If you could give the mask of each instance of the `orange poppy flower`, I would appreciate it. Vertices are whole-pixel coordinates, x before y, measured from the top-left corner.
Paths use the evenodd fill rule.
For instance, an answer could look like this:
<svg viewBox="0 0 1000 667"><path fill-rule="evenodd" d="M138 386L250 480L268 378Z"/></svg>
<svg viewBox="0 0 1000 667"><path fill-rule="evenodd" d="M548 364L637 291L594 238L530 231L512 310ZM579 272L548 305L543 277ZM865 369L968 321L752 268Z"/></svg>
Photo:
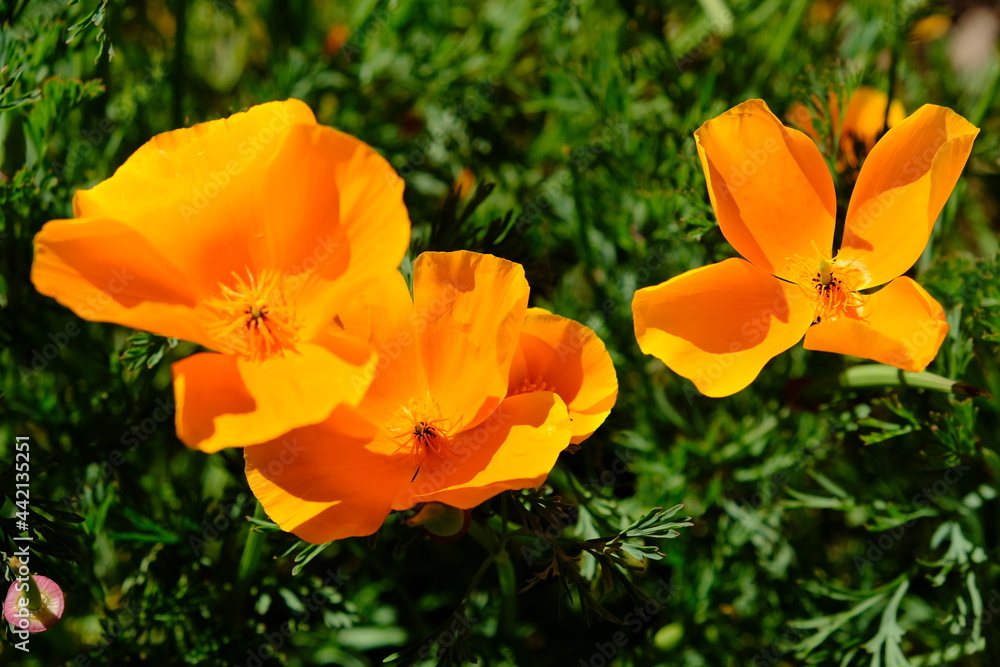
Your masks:
<svg viewBox="0 0 1000 667"><path fill-rule="evenodd" d="M618 390L616 371L603 342L591 329L576 321L553 314L543 308L531 308L527 312L508 380L508 396L537 391L553 391L561 397L567 405L572 424L571 443L578 444L584 441L604 422L616 401Z"/></svg>
<svg viewBox="0 0 1000 667"><path fill-rule="evenodd" d="M882 134L886 124L892 128L906 117L905 108L897 98L890 104L886 92L867 86L859 86L853 91L841 126L839 104L836 94L830 94L829 107L833 135L839 139L838 172L849 166L855 169L862 158L870 152ZM802 102L795 102L789 109L787 117L818 143L822 139L814 124L813 114ZM888 105L888 117L886 111Z"/></svg>
<svg viewBox="0 0 1000 667"><path fill-rule="evenodd" d="M560 372L544 364L545 350L519 350L525 336L525 319L528 288L521 265L488 255L464 251L448 253L422 253L415 262L412 299L400 274L374 285L339 317L346 330L367 338L380 352L371 389L356 408L339 407L326 422L294 430L282 439L244 450L248 483L270 517L285 529L312 543L375 533L390 512L433 501L461 509L472 508L504 490L539 486L571 440L597 424L570 422L572 413L588 418L607 407L601 399L613 390L577 373L597 372L603 383L609 379L603 363L595 360L599 345L586 335L566 334L576 327L542 314L529 329L538 341L548 340L555 350L559 342L545 337L551 332L566 337L571 369L564 384L547 378L543 387L516 386L516 392L508 392L513 363L552 379ZM569 390L569 400L580 412L568 408L554 384Z"/></svg>
<svg viewBox="0 0 1000 667"><path fill-rule="evenodd" d="M339 403L357 404L364 392L375 353L367 342L347 336L332 326L333 313L365 283L395 271L408 245L410 224L402 199L403 184L388 163L362 141L318 124L306 104L290 100L260 105L232 117L158 135L136 151L109 179L74 196L75 219L49 221L37 235L31 278L36 288L88 320L111 322L197 343L215 352L198 353L173 365L177 433L187 445L209 451L264 442L297 427L325 420Z"/></svg>
<svg viewBox="0 0 1000 667"><path fill-rule="evenodd" d="M659 358L708 396L728 396L748 386L767 362L805 336L805 348L859 356L916 372L922 371L934 357L948 330L942 307L913 280L901 276L921 255L933 226L967 160L978 129L949 109L927 104L888 132L875 146L862 167L847 213L843 241L837 254L832 256L836 200L831 177L816 146L804 133L784 127L761 100L750 100L707 122L694 134L711 201L724 236L745 259L734 258L690 271L659 285L638 290L632 303L637 338L643 351ZM871 295L860 291L882 285L886 286Z"/></svg>

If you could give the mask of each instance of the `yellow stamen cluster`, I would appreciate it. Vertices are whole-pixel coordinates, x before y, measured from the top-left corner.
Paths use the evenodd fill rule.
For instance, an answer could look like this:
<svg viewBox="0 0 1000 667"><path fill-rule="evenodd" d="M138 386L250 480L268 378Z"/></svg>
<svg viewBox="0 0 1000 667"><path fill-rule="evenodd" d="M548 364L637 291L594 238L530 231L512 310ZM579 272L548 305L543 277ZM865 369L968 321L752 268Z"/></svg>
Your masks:
<svg viewBox="0 0 1000 667"><path fill-rule="evenodd" d="M840 260L836 257L831 259L820 256L818 260L796 257L789 265L796 275L796 281L804 293L814 304L816 324L822 321L835 321L843 317L861 319L865 315L864 308L867 298L858 292L858 287L864 283L866 275L864 268L853 261Z"/></svg>
<svg viewBox="0 0 1000 667"><path fill-rule="evenodd" d="M509 387L507 394L509 396L535 392L550 391L554 392L555 388L547 384L540 374L535 380L527 379L518 387Z"/></svg>
<svg viewBox="0 0 1000 667"><path fill-rule="evenodd" d="M209 330L219 343L220 351L239 355L254 361L259 361L295 348L299 326L293 309L286 297L284 276L276 271L266 270L255 276L247 269L247 279L233 272L233 285L219 284L221 296L206 300L206 305L216 313L219 319L209 325Z"/></svg>

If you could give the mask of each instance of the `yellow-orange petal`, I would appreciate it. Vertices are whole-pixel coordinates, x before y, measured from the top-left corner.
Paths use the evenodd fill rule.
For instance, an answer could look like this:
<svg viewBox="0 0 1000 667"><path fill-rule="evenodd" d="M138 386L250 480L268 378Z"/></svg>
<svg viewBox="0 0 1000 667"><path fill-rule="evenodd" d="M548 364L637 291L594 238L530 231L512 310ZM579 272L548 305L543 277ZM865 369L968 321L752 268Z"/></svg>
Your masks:
<svg viewBox="0 0 1000 667"><path fill-rule="evenodd" d="M841 149L848 163L852 166L857 166L859 158L855 144L859 143L866 153L870 152L883 132L887 121L889 129L905 119L905 110L900 100L894 99L889 105L887 93L869 86L859 86L854 90L847 108L841 133ZM885 112L888 104L888 118Z"/></svg>
<svg viewBox="0 0 1000 667"><path fill-rule="evenodd" d="M225 448L255 445L278 437L292 429L322 421L341 403L357 404L368 387L375 358L367 344L347 337L335 338L331 336L325 341L326 345L300 344L296 353L289 352L259 362L213 353L199 353L173 364L177 435L187 446L211 453Z"/></svg>
<svg viewBox="0 0 1000 667"><path fill-rule="evenodd" d="M40 293L52 297L84 319L113 323L206 344L210 339L201 326L197 313L196 290L186 276L141 235L121 222L105 219L79 219L48 221L34 239L35 255L31 270L31 281Z"/></svg>
<svg viewBox="0 0 1000 667"><path fill-rule="evenodd" d="M554 465L560 452L568 446L571 435L571 427L565 403L554 392L538 392L507 397L485 421L452 439L452 455L447 458L427 457L413 482L398 494L393 502L393 509L407 509L420 502L435 501L462 509L469 509L504 491L538 486L544 481Z"/></svg>
<svg viewBox="0 0 1000 667"><path fill-rule="evenodd" d="M913 265L923 251L935 222L964 168L979 130L965 119L947 108L925 104L913 114L888 131L870 152L862 168L849 205L840 257L858 260L867 267L869 278L861 288L881 285L901 275Z"/></svg>
<svg viewBox="0 0 1000 667"><path fill-rule="evenodd" d="M350 537L369 535L377 531L390 512L393 497L413 479L415 470L411 456L398 452L398 444L348 407L340 406L326 421L297 429L275 440L245 449L246 473L251 490L261 503L267 515L284 530L314 544Z"/></svg>
<svg viewBox="0 0 1000 667"><path fill-rule="evenodd" d="M410 237L410 221L402 198L404 183L389 163L370 146L353 137L327 127L301 125L292 128L284 145L268 171L268 197L262 202L267 232L262 240L269 245L267 265L283 267L289 275L301 277L300 307L306 324L301 336L306 339L328 321L329 316L373 281L396 271L406 251ZM283 229L290 224L298 227L293 235Z"/></svg>
<svg viewBox="0 0 1000 667"><path fill-rule="evenodd" d="M414 325L429 389L443 416L453 421L451 428L456 433L479 423L493 412L506 394L510 364L516 349L525 314L529 288L521 265L490 255L466 251L421 253L414 265Z"/></svg>
<svg viewBox="0 0 1000 667"><path fill-rule="evenodd" d="M427 382L422 363L416 332L413 302L404 278L396 271L370 283L369 287L344 304L338 312L337 319L344 331L370 343L378 354L378 361L372 370L374 378L362 401L357 407L357 412L374 423L384 425L398 418L399 408L409 406L412 399L427 396Z"/></svg>
<svg viewBox="0 0 1000 667"><path fill-rule="evenodd" d="M242 274L246 267L254 268L248 239L262 232L260 206L270 198L283 199L283 193L268 188L266 167L282 146L291 129L299 124L315 125L315 119L309 107L296 99L258 105L229 117L157 135L137 150L111 177L91 189L77 192L74 201L75 217L99 217L117 219L140 233L193 282L213 292L219 282L228 282L232 270Z"/></svg>
<svg viewBox="0 0 1000 667"><path fill-rule="evenodd" d="M591 435L606 419L617 398L618 384L614 366L603 342L591 329L576 321L553 314L541 308L532 308L527 311L517 350L510 370L508 395L538 391L554 391L566 403L572 423L572 443L580 443Z"/></svg>
<svg viewBox="0 0 1000 667"><path fill-rule="evenodd" d="M868 297L864 307L863 319L841 318L835 321L822 322L810 328L806 335L804 348L862 357L914 372L923 371L935 357L949 329L942 306L914 281L905 276L891 282L882 289Z"/></svg>
<svg viewBox="0 0 1000 667"><path fill-rule="evenodd" d="M768 361L800 340L814 318L814 310L798 286L780 280L748 262L735 258L687 272L664 283L636 291L633 308L636 337L643 352L655 356L677 373L693 381L700 392L711 397L729 396L748 386Z"/></svg>
<svg viewBox="0 0 1000 667"><path fill-rule="evenodd" d="M817 146L805 133L784 126L762 100L749 100L702 125L695 133L696 144L707 182L711 201L724 236L745 258L770 273L791 279L792 275L787 268L789 260L796 256L811 256L815 254L814 247L827 254L832 253L836 200L831 176Z"/></svg>

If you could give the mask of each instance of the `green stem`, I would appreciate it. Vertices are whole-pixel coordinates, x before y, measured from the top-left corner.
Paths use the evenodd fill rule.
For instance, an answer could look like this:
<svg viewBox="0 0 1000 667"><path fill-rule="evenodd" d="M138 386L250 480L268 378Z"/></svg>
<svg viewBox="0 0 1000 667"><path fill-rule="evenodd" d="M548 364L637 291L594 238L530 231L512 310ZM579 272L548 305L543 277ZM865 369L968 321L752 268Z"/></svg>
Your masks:
<svg viewBox="0 0 1000 667"><path fill-rule="evenodd" d="M39 587L33 576L29 575L28 580L28 588L24 595L28 598L27 608L32 611L36 611L40 609L42 605L42 601Z"/></svg>
<svg viewBox="0 0 1000 667"><path fill-rule="evenodd" d="M259 562L264 547L262 534L251 527L238 565L236 586L240 596L245 593ZM255 506L254 519L267 519L261 504L257 502Z"/></svg>
<svg viewBox="0 0 1000 667"><path fill-rule="evenodd" d="M928 372L909 372L887 365L873 364L851 367L833 377L819 380L805 391L807 397L816 398L838 388L854 388L892 386L902 386L928 389L957 395L961 397L980 396L992 397L984 390Z"/></svg>
<svg viewBox="0 0 1000 667"><path fill-rule="evenodd" d="M507 541L516 534L507 532L500 538L485 525L474 522L470 525L469 532L486 550L489 554L473 578L462 604L463 607L476 589L480 580L492 564L496 564L499 584L502 596L502 607L499 636L508 636L513 633L517 623L517 598L516 573L509 553L506 549Z"/></svg>
<svg viewBox="0 0 1000 667"><path fill-rule="evenodd" d="M993 75L986 91L980 98L969 114L968 119L972 124L978 127L981 125L987 113L992 106L994 100L1000 90L1000 68L994 67Z"/></svg>
<svg viewBox="0 0 1000 667"><path fill-rule="evenodd" d="M495 556L502 599L502 612L500 620L500 629L499 636L504 637L512 636L517 626L517 597L516 574L509 552L505 548Z"/></svg>

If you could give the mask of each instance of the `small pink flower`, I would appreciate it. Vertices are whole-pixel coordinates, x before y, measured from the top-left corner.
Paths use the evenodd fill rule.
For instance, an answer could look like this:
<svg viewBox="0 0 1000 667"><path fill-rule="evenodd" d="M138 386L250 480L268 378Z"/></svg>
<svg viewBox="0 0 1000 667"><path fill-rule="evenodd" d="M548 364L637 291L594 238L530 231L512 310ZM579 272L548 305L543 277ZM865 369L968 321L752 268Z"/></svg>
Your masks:
<svg viewBox="0 0 1000 667"><path fill-rule="evenodd" d="M16 631L42 632L52 627L64 613L65 601L61 588L50 578L39 575L29 575L26 581L15 580L10 586L3 605L3 615L6 621L12 625Z"/></svg>

